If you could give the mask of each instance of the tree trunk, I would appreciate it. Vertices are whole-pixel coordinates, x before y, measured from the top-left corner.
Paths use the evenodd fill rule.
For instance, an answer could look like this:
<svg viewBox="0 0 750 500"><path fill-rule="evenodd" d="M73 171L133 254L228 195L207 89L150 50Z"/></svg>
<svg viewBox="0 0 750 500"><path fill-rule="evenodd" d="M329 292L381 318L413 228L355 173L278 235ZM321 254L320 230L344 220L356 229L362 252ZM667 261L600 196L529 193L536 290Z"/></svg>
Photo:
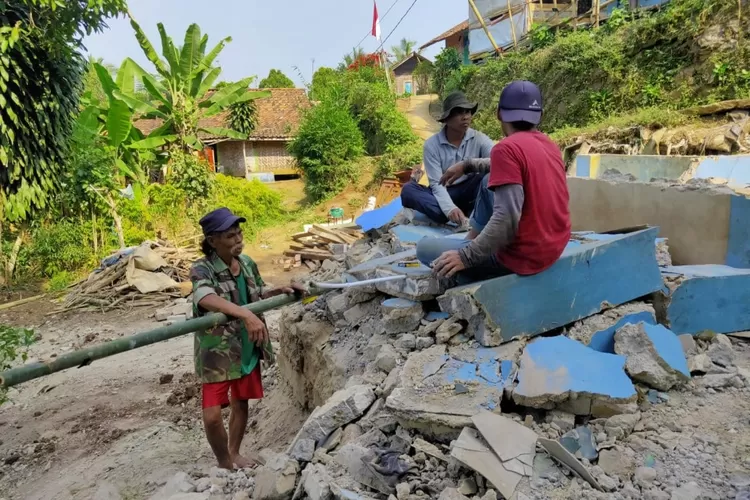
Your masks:
<svg viewBox="0 0 750 500"><path fill-rule="evenodd" d="M91 211L92 226L93 246L94 254L98 256L98 242L97 233L96 214L94 208L92 208Z"/></svg>
<svg viewBox="0 0 750 500"><path fill-rule="evenodd" d="M6 283L11 283L20 250L25 234L25 230L21 229L15 241L14 245L10 254L6 269Z"/></svg>
<svg viewBox="0 0 750 500"><path fill-rule="evenodd" d="M107 202L110 208L115 225L115 227L118 237L119 244L121 249L125 249L125 244L124 233L122 225L122 221L116 209L116 203L113 198L111 193L108 193L106 197Z"/></svg>

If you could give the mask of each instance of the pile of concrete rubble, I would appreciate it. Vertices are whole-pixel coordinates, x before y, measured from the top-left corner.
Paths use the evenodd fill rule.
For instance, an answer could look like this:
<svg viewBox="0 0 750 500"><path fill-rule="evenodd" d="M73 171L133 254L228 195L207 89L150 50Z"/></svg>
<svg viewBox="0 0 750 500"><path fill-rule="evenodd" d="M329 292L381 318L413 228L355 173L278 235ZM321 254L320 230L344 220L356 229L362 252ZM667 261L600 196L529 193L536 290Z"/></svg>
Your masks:
<svg viewBox="0 0 750 500"><path fill-rule="evenodd" d="M415 263L415 243L424 236L463 237L441 228L404 223L403 216L386 229L372 231L337 261L344 282L404 274L403 279L326 294L311 303L287 308L280 322L280 376L299 403L314 410L285 453L271 454L256 475L255 498L369 499L532 499L565 498L663 499L746 498L750 477L730 474L728 463L716 468L707 461L720 443L709 433L684 437L670 424L686 395L728 391L747 396L750 373L735 366L731 339L722 330L680 333L685 330L683 308L694 309L695 290L720 296L711 300L733 300L721 294L731 278L750 285L750 273L721 272L724 282L714 290L703 266L670 266L666 241L656 239L657 228L635 228L610 234L577 233L559 263L535 277L508 276L448 290L426 268ZM685 470L697 469L713 490L698 485L699 477L676 470L668 476L662 458L682 452ZM728 329L750 318L734 319ZM334 262L327 263L329 277Z"/></svg>

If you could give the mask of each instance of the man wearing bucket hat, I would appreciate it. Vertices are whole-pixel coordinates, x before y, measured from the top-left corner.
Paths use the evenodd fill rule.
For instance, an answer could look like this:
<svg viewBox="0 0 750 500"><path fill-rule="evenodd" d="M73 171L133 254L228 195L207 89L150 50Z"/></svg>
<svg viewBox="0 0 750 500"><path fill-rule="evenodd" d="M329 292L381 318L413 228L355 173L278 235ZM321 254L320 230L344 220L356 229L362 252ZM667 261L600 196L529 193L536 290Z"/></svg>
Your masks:
<svg viewBox="0 0 750 500"><path fill-rule="evenodd" d="M267 289L255 263L251 258L243 254L243 237L240 225L247 219L234 215L228 208L219 208L204 216L200 221L204 236L202 250L205 256L194 263L190 273L193 289L194 314L199 317L210 312L219 312L236 319L225 324L195 333L194 350L196 373L202 380L202 402L204 427L208 440L221 468L250 467L254 463L241 455L240 448L248 417L248 400L264 397L259 361L274 362L267 331L263 320L242 306L266 298L284 293L305 294L304 289L296 284L274 289ZM221 408L230 406L229 435L224 426Z"/></svg>
<svg viewBox="0 0 750 500"><path fill-rule="evenodd" d="M439 120L444 124L442 130L425 141L423 153L423 163L429 182L429 187L421 185L413 180L404 186L401 193L402 205L422 213L434 221L440 223L452 222L467 229L468 217L473 209L482 176L474 173L463 175L448 186L440 183L440 179L449 168L457 163L476 158L488 158L494 142L484 134L470 128L472 117L477 112L477 104L470 102L462 92L454 92L447 96L443 104L443 112Z"/></svg>
<svg viewBox="0 0 750 500"><path fill-rule="evenodd" d="M473 173L484 175L470 223L472 228L466 240L424 238L417 244L417 255L422 262L431 266L440 277L452 278L456 274L459 284L507 274L532 275L543 271L553 265L561 255L570 238L571 226L568 204L569 200L565 169L558 146L536 128L542 119L542 96L538 87L530 81L514 81L505 87L501 94L498 107L498 115L505 138L493 148L489 160L478 159L458 164L448 169L440 181L448 187L463 176Z"/></svg>

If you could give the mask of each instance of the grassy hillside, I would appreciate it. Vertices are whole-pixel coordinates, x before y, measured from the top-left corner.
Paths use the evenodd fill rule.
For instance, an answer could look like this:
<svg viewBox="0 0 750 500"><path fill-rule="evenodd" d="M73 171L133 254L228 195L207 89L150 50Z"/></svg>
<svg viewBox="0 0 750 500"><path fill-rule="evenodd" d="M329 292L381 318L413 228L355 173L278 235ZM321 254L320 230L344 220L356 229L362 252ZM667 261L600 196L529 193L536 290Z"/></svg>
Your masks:
<svg viewBox="0 0 750 500"><path fill-rule="evenodd" d="M453 80L455 86L464 89L470 98L481 103L475 125L492 136L499 137L500 132L495 113L499 93L506 84L515 79L528 79L539 84L545 97L544 131L564 136L568 128L589 127L597 123L611 121L631 125L662 121L662 125L685 124L685 117L672 111L719 100L750 97L750 43L747 38L750 15L742 13L749 0L673 0L659 11L633 13L623 10L616 10L607 23L600 28L559 31L556 35L547 28L537 28L531 35L533 49L529 52L511 53L480 66L463 68ZM627 120L617 119L626 114Z"/></svg>

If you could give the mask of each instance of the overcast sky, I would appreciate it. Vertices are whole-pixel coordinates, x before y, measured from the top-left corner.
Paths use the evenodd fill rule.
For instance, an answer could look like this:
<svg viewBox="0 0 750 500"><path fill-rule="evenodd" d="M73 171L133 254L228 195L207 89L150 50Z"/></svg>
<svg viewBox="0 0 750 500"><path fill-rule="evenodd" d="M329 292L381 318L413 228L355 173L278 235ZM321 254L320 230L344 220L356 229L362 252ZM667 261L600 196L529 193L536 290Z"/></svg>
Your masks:
<svg viewBox="0 0 750 500"><path fill-rule="evenodd" d="M222 51L219 62L223 70L220 79L231 81L254 75L264 78L271 68L280 69L299 84L300 79L293 67L298 67L306 81L310 82L313 62L316 68L323 66L335 67L371 30L373 0L283 0L269 1L247 0L128 0L130 10L159 52L161 47L156 24L161 21L176 43L181 45L186 28L192 23L198 23L204 33L209 34L209 48L228 35L234 40ZM417 0L413 7L385 43L386 50L404 37L417 41L419 46L467 18L469 6L465 0ZM110 19L108 29L87 39L85 43L90 54L118 66L125 57L132 57L148 71L153 70L142 52L126 18ZM395 0L378 0L383 39L389 35L414 0L396 0L392 10L385 15ZM361 46L366 51L374 51L380 44L371 36L367 36ZM431 59L444 46L442 41L424 52Z"/></svg>

